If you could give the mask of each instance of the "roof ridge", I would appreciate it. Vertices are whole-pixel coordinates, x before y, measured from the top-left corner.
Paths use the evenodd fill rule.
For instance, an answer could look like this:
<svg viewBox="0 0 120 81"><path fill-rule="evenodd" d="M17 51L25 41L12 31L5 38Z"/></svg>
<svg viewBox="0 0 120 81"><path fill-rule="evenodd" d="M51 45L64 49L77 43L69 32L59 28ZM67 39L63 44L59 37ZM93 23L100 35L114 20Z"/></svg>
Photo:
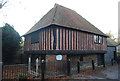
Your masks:
<svg viewBox="0 0 120 81"><path fill-rule="evenodd" d="M51 23L52 25L55 21L55 18L57 10L57 8L58 4L56 2L54 6L55 10L52 22Z"/></svg>

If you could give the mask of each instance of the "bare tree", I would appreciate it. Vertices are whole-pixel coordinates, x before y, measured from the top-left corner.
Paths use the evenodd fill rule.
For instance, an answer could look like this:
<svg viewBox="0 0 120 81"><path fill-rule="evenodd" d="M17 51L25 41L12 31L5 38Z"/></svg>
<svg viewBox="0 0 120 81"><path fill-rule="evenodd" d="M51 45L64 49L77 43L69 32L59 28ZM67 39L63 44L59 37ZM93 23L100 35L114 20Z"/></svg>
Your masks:
<svg viewBox="0 0 120 81"><path fill-rule="evenodd" d="M6 0L5 2L2 0L0 3L0 9L4 8L3 7L7 2Z"/></svg>
<svg viewBox="0 0 120 81"><path fill-rule="evenodd" d="M106 32L106 35L110 36L108 37L114 40L118 39L116 38L115 38L113 34L112 34L110 30L107 34Z"/></svg>

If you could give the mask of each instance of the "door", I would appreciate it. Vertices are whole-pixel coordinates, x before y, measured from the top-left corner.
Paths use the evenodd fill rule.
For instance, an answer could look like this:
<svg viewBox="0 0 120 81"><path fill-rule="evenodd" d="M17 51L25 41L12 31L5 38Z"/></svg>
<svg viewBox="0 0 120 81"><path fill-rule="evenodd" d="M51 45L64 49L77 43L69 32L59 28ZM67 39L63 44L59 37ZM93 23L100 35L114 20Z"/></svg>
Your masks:
<svg viewBox="0 0 120 81"><path fill-rule="evenodd" d="M97 62L98 66L103 65L104 61L104 54L98 54L97 57Z"/></svg>

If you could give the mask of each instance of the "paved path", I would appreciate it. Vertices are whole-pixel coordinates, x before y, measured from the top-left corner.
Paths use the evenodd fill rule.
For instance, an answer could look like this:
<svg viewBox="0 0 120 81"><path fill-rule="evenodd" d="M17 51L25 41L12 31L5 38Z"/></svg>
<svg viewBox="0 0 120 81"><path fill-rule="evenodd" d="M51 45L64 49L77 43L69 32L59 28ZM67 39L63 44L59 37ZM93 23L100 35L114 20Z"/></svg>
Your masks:
<svg viewBox="0 0 120 81"><path fill-rule="evenodd" d="M101 73L105 74L106 76L106 78L111 79L118 79L118 66L116 64L115 66L111 66L106 68L106 69L101 71Z"/></svg>
<svg viewBox="0 0 120 81"><path fill-rule="evenodd" d="M104 67L106 68L101 67L97 68L93 71L92 70L85 74L86 75L81 75L81 73L70 77L73 79L118 79L118 65L117 64L112 66L111 65Z"/></svg>

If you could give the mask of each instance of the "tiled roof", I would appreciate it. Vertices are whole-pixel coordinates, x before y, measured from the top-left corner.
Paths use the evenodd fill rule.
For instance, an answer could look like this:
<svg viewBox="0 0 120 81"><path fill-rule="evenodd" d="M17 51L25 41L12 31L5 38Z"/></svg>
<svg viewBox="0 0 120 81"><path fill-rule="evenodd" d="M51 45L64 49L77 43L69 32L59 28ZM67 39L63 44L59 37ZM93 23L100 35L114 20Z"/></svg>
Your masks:
<svg viewBox="0 0 120 81"><path fill-rule="evenodd" d="M72 10L57 4L55 4L55 5L47 14L42 17L44 18L42 18L28 31L25 35L29 34L33 32L43 28L48 27L48 26L53 24L66 27L69 28L71 28L83 31L90 32L92 33L101 35L106 36L105 34L93 25L80 15L74 11Z"/></svg>
<svg viewBox="0 0 120 81"><path fill-rule="evenodd" d="M107 46L117 46L117 43L113 40L109 38L107 38Z"/></svg>

